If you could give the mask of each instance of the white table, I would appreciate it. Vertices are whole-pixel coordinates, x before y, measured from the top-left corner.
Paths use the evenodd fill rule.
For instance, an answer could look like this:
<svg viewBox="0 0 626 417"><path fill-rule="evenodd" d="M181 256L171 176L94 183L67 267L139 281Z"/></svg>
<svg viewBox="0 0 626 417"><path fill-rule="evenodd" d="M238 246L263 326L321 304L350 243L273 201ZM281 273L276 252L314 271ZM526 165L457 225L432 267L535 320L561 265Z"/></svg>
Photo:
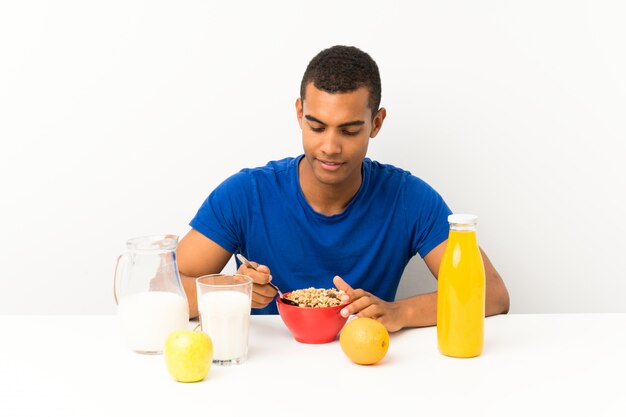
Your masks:
<svg viewBox="0 0 626 417"><path fill-rule="evenodd" d="M142 355L130 351L123 345L115 316L0 316L0 416L176 416L242 416L246 414L284 416L382 416L391 414L421 416L577 416L626 416L626 314L571 315L509 315L486 318L485 350L482 356L471 359L453 359L438 354L435 328L410 329L392 334L388 354L377 366L361 366L351 363L342 353L338 341L322 345L301 344L293 340L278 316L251 317L249 359L242 366L213 367L204 382L189 384L177 383L168 375L162 355Z"/></svg>

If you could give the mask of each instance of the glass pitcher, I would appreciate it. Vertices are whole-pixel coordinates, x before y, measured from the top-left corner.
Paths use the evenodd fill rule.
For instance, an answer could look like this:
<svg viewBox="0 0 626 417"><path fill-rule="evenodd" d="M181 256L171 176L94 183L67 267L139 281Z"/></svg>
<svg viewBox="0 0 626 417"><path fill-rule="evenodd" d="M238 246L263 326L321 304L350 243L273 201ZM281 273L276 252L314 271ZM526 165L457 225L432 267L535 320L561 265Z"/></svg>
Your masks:
<svg viewBox="0 0 626 417"><path fill-rule="evenodd" d="M175 251L178 243L178 235L155 235L129 239L126 244L128 251L119 256L117 260L114 279L114 295L118 308L117 312L122 334L130 348L138 353L156 354L162 352L166 338L174 330L189 328L189 314L187 298L183 289L178 270Z"/></svg>

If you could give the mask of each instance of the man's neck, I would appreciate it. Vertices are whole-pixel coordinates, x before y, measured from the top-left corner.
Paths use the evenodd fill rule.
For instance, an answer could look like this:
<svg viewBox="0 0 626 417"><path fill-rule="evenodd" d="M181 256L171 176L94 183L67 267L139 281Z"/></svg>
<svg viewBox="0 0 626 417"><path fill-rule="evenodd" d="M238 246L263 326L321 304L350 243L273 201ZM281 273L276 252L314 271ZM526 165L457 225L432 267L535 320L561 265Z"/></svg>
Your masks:
<svg viewBox="0 0 626 417"><path fill-rule="evenodd" d="M324 215L329 216L341 213L353 199L359 190L362 180L362 175L357 180L339 184L325 184L318 181L310 170L306 169L302 160L299 167L299 181L301 189L306 200L313 209L317 212Z"/></svg>

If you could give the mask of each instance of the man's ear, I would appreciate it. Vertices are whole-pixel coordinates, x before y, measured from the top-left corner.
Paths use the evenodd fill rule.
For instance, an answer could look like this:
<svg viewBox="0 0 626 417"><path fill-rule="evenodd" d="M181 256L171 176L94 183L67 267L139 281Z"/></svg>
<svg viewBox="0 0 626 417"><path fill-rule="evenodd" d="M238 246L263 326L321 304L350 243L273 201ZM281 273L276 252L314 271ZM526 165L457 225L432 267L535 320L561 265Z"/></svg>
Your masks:
<svg viewBox="0 0 626 417"><path fill-rule="evenodd" d="M372 122L372 130L370 134L370 138L374 138L378 133L382 127L384 120L386 116L386 109L384 108L380 108L374 118Z"/></svg>
<svg viewBox="0 0 626 417"><path fill-rule="evenodd" d="M303 103L301 98L299 98L296 100L295 107L296 107L297 119L300 126L302 128L303 108Z"/></svg>

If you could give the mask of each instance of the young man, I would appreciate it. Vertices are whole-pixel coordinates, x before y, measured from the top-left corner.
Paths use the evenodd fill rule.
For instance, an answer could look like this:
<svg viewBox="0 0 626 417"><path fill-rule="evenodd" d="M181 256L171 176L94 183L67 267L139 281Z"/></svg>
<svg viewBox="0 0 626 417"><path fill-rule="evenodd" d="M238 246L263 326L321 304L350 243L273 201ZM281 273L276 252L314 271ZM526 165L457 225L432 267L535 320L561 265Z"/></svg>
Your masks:
<svg viewBox="0 0 626 417"><path fill-rule="evenodd" d="M321 52L311 60L302 79L300 95L296 102L297 119L302 131L304 155L270 162L264 167L243 170L227 179L210 194L190 224L192 229L181 241L177 250L179 267L190 305L190 316L197 316L195 277L221 271L234 253L241 253L258 267L256 271L240 265L237 272L254 278L253 314L277 313L273 301L276 291L266 284L271 280L284 292L308 287L329 288L333 285L347 293L350 303L341 313L376 318L391 332L407 327L436 325L436 292L393 301L402 274L411 257L418 253L436 278L445 246L449 228L447 218L451 211L437 192L424 182L406 171L370 160L366 156L369 140L379 133L387 112L380 107L381 87L378 67L369 55L353 47L335 46ZM487 256L483 253L486 276L486 315L507 313L510 301L505 285Z"/></svg>

